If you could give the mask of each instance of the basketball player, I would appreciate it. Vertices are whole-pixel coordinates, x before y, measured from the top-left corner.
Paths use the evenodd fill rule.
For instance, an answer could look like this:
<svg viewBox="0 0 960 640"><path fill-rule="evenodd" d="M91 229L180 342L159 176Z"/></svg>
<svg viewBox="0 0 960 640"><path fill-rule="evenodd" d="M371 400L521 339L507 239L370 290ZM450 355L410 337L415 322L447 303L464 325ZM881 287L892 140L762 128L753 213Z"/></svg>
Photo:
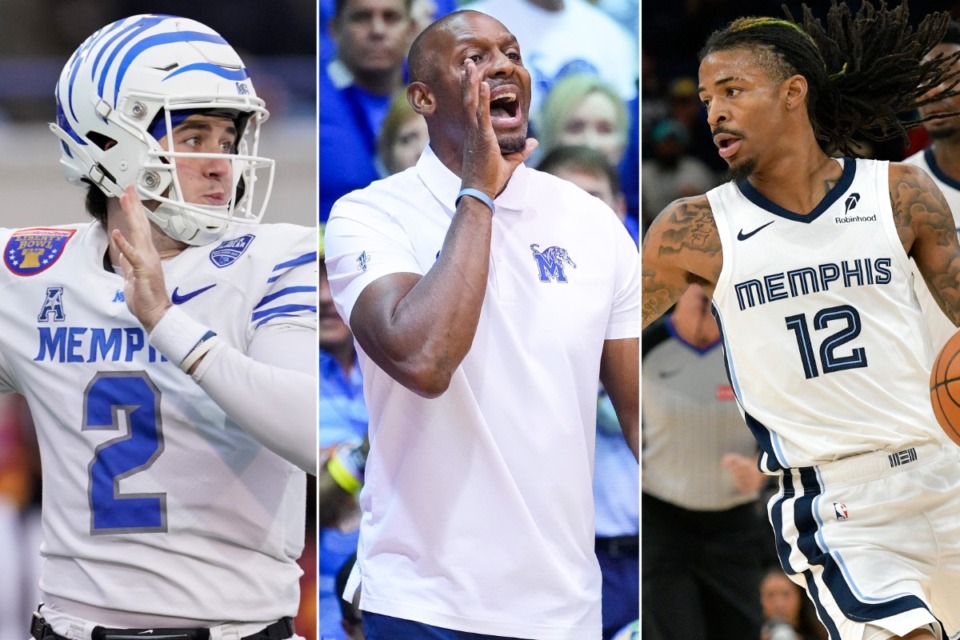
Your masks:
<svg viewBox="0 0 960 640"><path fill-rule="evenodd" d="M904 131L895 115L910 108L949 72L953 61L920 62L942 37L949 16L928 15L915 31L908 25L906 5L891 9L865 4L855 16L845 4L830 8L826 28L807 12L803 23L771 18L741 18L711 35L700 54L699 91L719 152L729 165L734 179L704 195L678 200L663 210L649 230L643 249L643 317L646 324L662 314L693 281L710 291L722 333L729 376L747 423L761 446L760 469L779 476L781 488L767 506L782 567L795 581L805 586L832 638L940 638L960 631L960 461L956 447L942 445L928 399L926 329L911 286L909 257L913 257L943 309L955 322L960 321L960 248L947 202L926 173L912 165L828 157L825 148L849 149L850 136L869 126L892 133Z"/></svg>
<svg viewBox="0 0 960 640"><path fill-rule="evenodd" d="M955 229L960 229L960 114L943 118L935 116L960 112L960 97L950 95L919 107L920 114L927 119L924 126L933 142L926 148L905 159L904 162L921 167L929 174L944 196L953 215ZM916 270L914 286L930 332L934 357L946 342L957 330L953 323L941 310L923 279ZM960 23L950 22L941 43L934 47L926 58L931 59L938 55L955 56L960 49ZM947 88L946 84L931 89L927 94L933 98Z"/></svg>
<svg viewBox="0 0 960 640"><path fill-rule="evenodd" d="M537 144L526 137L531 82L515 37L494 18L472 10L451 13L424 30L410 49L408 100L427 120L430 142L416 166L342 198L334 207L325 234L326 263L335 304L356 337L370 420L358 557L364 627L367 640L534 638L541 640L598 640L601 636L601 575L595 553L592 483L598 379L602 379L634 456L638 453L639 275L636 247L616 215L600 201L570 183L522 165Z"/></svg>
<svg viewBox="0 0 960 640"><path fill-rule="evenodd" d="M4 265L0 269L0 390L24 393L35 421L42 455L44 564L40 581L43 603L31 627L35 639L107 640L124 637L204 640L209 637L275 640L291 637L299 599L297 559L304 541L305 472L316 464L315 359L316 234L313 229L288 225L258 225L272 177L273 161L256 156L261 126L268 114L236 52L213 30L195 21L171 16L141 15L111 23L90 36L66 63L56 89L57 123L50 126L60 142L62 167L69 181L86 186L91 223L0 231Z"/></svg>

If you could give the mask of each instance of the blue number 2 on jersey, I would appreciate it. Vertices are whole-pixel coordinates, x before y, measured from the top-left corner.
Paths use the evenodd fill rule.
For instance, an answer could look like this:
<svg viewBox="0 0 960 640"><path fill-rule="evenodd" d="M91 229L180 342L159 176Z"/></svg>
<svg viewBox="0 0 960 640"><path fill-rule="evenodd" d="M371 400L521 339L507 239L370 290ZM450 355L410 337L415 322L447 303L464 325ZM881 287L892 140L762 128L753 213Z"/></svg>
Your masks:
<svg viewBox="0 0 960 640"><path fill-rule="evenodd" d="M151 466L163 450L160 413L160 392L144 371L138 372L100 372L92 379L85 391L82 429L124 431L122 435L100 444L89 467L89 500L91 508L91 534L151 532L166 532L166 494L120 494L120 481Z"/></svg>

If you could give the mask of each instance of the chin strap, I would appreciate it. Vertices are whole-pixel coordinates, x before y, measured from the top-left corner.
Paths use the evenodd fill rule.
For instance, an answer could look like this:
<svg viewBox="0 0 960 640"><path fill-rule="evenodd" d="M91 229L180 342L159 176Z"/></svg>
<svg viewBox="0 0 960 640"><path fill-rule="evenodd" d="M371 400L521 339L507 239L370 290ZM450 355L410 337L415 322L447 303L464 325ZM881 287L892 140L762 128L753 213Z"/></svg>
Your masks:
<svg viewBox="0 0 960 640"><path fill-rule="evenodd" d="M184 214L182 209L173 204L163 202L153 211L147 210L148 217L167 235L174 239L192 246L201 246L215 241L225 234L231 224L226 220L216 220L217 224L207 227L200 224L198 220L191 218Z"/></svg>

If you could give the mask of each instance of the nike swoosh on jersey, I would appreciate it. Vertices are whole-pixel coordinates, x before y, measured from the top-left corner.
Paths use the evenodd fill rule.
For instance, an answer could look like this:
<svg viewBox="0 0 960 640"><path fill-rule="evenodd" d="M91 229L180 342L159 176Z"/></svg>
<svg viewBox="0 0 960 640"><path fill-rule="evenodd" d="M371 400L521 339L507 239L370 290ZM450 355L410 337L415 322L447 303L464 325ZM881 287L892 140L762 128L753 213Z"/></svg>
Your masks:
<svg viewBox="0 0 960 640"><path fill-rule="evenodd" d="M184 303L210 289L211 289L217 285L215 283L196 290L182 294L178 292L179 287L175 288L171 295L171 299L174 304L179 305Z"/></svg>
<svg viewBox="0 0 960 640"><path fill-rule="evenodd" d="M772 220L767 223L745 234L742 229L738 232L737 239L740 241L746 240L774 222L776 220Z"/></svg>

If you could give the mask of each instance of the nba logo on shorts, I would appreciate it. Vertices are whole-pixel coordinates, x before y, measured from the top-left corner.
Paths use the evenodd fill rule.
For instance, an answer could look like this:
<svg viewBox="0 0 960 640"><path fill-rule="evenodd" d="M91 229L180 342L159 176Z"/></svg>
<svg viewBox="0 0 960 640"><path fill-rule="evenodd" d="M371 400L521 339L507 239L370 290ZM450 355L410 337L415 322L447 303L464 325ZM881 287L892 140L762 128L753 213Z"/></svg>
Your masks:
<svg viewBox="0 0 960 640"><path fill-rule="evenodd" d="M848 519L848 513L846 505L842 503L833 503L834 508L837 520L844 520Z"/></svg>

